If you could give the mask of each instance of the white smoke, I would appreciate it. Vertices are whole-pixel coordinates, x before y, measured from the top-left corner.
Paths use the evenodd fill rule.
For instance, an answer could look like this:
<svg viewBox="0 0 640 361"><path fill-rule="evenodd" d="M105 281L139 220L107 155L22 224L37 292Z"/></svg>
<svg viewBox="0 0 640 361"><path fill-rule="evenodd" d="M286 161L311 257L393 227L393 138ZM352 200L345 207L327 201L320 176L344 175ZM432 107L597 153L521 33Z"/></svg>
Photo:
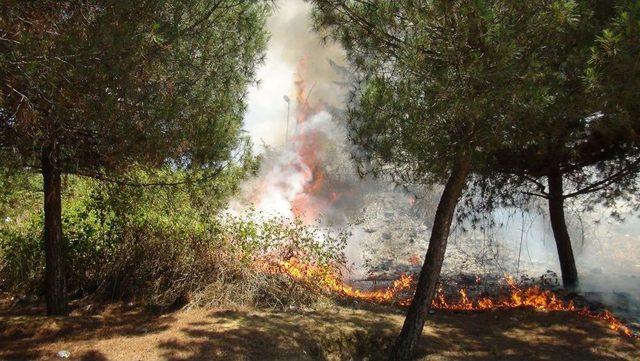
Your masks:
<svg viewBox="0 0 640 361"><path fill-rule="evenodd" d="M287 115L287 104L283 98L284 94L291 99L290 129L294 126L294 110L297 106L294 82L297 66L301 59L306 58L305 80L311 88L309 101L316 102L320 100L330 105L341 105L347 91L336 83L343 80L331 67L329 60L341 65L345 65L345 55L343 50L338 44L332 43L324 44L318 35L313 31L310 16L311 4L301 0L282 0L276 2L276 10L267 23L270 36L265 62L257 74L260 84L249 91L248 98L249 107L245 116L245 129L251 136L257 152L262 152L263 143L272 147L282 147L285 142Z"/></svg>
<svg viewBox="0 0 640 361"><path fill-rule="evenodd" d="M341 135L337 127L331 120L331 115L323 110L310 117L306 122L296 126L292 131L292 136L286 144L264 153L260 172L257 177L246 182L242 187L241 195L242 199L235 200L231 206L235 211L250 207L262 214L293 219L296 215L294 205L297 198L305 194L305 190L313 179L313 171L301 156L301 147L305 146L304 141L308 136L321 135L323 139L335 139ZM308 195L313 202L313 194ZM322 199L314 201L320 203ZM343 141L342 137L338 140Z"/></svg>

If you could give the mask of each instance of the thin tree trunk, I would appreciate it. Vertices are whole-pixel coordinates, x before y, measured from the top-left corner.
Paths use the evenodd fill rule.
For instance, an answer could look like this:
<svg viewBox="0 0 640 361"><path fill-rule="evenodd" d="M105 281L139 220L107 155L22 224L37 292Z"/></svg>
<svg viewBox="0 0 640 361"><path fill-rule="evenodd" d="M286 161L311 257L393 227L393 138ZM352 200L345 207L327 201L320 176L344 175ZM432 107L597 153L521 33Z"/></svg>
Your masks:
<svg viewBox="0 0 640 361"><path fill-rule="evenodd" d="M564 209L563 180L562 174L555 166L550 172L548 176L549 196L548 200L550 220L557 248L562 276L563 285L565 289L575 289L578 285L578 276L570 238L565 221Z"/></svg>
<svg viewBox="0 0 640 361"><path fill-rule="evenodd" d="M57 163L59 158L55 151L56 147L48 146L43 148L41 163L42 161L42 172L44 184L44 236L45 258L46 263L45 270L45 282L47 310L48 314L57 315L63 315L67 313L66 289L64 270L64 263L61 214L61 170Z"/></svg>
<svg viewBox="0 0 640 361"><path fill-rule="evenodd" d="M431 235L425 260L420 273L416 291L408 312L401 332L391 349L390 360L399 361L409 360L415 346L422 332L429 308L434 297L445 253L447 241L455 209L466 182L470 166L468 158L462 154L457 160L446 184L439 202L434 219Z"/></svg>

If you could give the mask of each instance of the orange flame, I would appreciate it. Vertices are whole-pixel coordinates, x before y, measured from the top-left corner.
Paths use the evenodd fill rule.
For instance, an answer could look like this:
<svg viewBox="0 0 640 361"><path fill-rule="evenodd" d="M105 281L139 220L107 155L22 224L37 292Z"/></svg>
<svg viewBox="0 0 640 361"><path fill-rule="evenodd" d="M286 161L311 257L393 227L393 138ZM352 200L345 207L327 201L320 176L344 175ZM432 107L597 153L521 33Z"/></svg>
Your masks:
<svg viewBox="0 0 640 361"><path fill-rule="evenodd" d="M419 255L418 254L414 254L409 257L409 263L414 266L419 266L421 263L421 259Z"/></svg>
<svg viewBox="0 0 640 361"><path fill-rule="evenodd" d="M608 310L604 310L603 312L599 313L594 312L584 309L579 311L579 314L586 317L602 320L608 323L610 329L615 331L620 332L629 337L639 337L633 333L633 331Z"/></svg>
<svg viewBox="0 0 640 361"><path fill-rule="evenodd" d="M302 219L307 223L309 223L318 218L320 214L329 204L334 202L338 197L334 194L320 196L325 187L325 176L324 171L321 166L321 162L317 155L322 144L322 135L315 132L297 132L295 139L296 150L302 161L309 171L305 173L305 186L302 192L295 197L292 202L292 208L295 216ZM296 127L304 126L311 116L320 112L323 108L321 103L312 105L308 99L312 90L307 90L307 85L304 78L307 64L307 58L305 57L298 62L296 76L294 83L296 90Z"/></svg>
<svg viewBox="0 0 640 361"><path fill-rule="evenodd" d="M431 305L432 309L462 311L485 311L499 309L527 308L542 311L561 311L578 312L580 316L601 320L607 323L612 330L620 332L629 337L636 337L631 329L607 310L600 312L589 311L587 308L577 310L572 301L565 302L550 290L544 290L537 286L521 287L511 276L505 276L508 289L507 294L494 298L483 296L474 300L469 297L466 289L462 288L458 291L459 296L456 300L447 299L442 288L438 289ZM275 263L267 268L267 272L285 274L297 280L318 286L325 291L337 295L361 301L383 304L393 304L403 307L409 306L412 301L415 285L414 276L403 274L388 287L377 290L360 290L346 284L338 274L329 267L314 266L294 258L288 260Z"/></svg>
<svg viewBox="0 0 640 361"><path fill-rule="evenodd" d="M294 151L298 157L284 157L279 160L287 163L280 164L286 171L295 174L295 185L284 182L278 183L275 191L286 197L292 215L307 224L313 223L329 208L340 199L343 194L337 192L332 185L333 178L328 175L324 169L322 156L324 147L331 143L329 136L309 122L313 116L323 111L326 104L321 100L312 101L313 86L308 87L305 79L307 64L307 56L298 61L294 82L295 94L291 98L295 99L294 115L295 121L292 138L287 140L287 154ZM266 187L273 186L272 179L264 177L251 191L251 195L247 198L250 202L258 205L262 204L269 189Z"/></svg>
<svg viewBox="0 0 640 361"><path fill-rule="evenodd" d="M436 297L432 305L433 308L456 310L481 311L495 309L524 308L531 308L543 311L574 311L575 307L571 301L567 303L561 300L552 292L548 290L543 290L538 286L532 286L523 288L518 285L512 277L506 275L505 280L509 289L509 294L499 299L493 299L487 296L480 297L476 300L471 300L467 295L467 291L463 288L459 290L460 297L456 302L447 301L444 296L442 289L438 290Z"/></svg>
<svg viewBox="0 0 640 361"><path fill-rule="evenodd" d="M265 269L270 273L281 273L286 274L295 279L317 285L326 291L343 296L369 302L385 304L397 302L396 298L402 293L410 290L413 279L411 276L402 274L398 279L394 281L390 287L378 290L365 291L357 289L344 283L337 273L329 267L313 266L293 258L288 260L275 263Z"/></svg>

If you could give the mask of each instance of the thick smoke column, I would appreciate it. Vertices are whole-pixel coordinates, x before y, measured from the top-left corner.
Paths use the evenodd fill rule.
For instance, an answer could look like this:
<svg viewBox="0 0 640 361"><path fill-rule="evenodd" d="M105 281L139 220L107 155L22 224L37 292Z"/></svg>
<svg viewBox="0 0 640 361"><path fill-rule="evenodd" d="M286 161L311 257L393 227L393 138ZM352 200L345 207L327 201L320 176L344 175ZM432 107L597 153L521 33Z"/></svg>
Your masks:
<svg viewBox="0 0 640 361"><path fill-rule="evenodd" d="M318 222L328 227L342 227L357 216L363 206L366 194L380 189L380 184L369 180L362 180L356 175L349 155L350 151L344 126L334 120L332 116L326 109L329 105L321 98L313 95L316 83L310 85L306 80L308 76L308 57L303 57L297 64L294 79L294 99L293 121L290 125L290 135L284 144L270 149L263 154L263 163L259 176L244 184L242 204L249 204L259 212L269 215L277 215L292 218L297 217L308 223Z"/></svg>
<svg viewBox="0 0 640 361"><path fill-rule="evenodd" d="M341 65L345 65L345 55L343 49L336 43L323 44L319 36L313 31L310 17L311 5L301 0L277 1L275 12L268 22L268 28L271 35L264 65L259 71L260 85L251 90L248 97L249 108L245 118L245 128L254 141L258 152L264 143L272 147L282 147L285 141L287 105L283 100L283 95L287 95L291 100L291 110L298 107L296 83L300 61L304 58L304 79L308 93L304 100L314 107L320 101L330 106L342 106L346 90L339 82L344 81L333 69L329 60ZM290 127L291 132L295 120L292 115Z"/></svg>
<svg viewBox="0 0 640 361"><path fill-rule="evenodd" d="M363 193L371 191L372 182L360 180L354 172L344 126L333 119L328 110L343 107L347 88L340 83L345 80L336 72L335 65L345 66L344 51L335 43L324 44L312 28L310 16L311 5L301 1L277 2L278 8L268 24L271 36L266 62L260 73L262 84L249 94L249 110L245 119L246 129L252 137L256 146L266 145L264 149L256 149L263 154L263 165L258 177L245 184L242 196L232 208L238 209L251 203L255 209L267 214L276 214L288 217L299 217L308 222L319 221L328 226L342 227L361 210ZM290 105L291 117L287 120L287 104ZM283 95L290 99L290 104L283 102ZM285 140L288 126L290 136Z"/></svg>

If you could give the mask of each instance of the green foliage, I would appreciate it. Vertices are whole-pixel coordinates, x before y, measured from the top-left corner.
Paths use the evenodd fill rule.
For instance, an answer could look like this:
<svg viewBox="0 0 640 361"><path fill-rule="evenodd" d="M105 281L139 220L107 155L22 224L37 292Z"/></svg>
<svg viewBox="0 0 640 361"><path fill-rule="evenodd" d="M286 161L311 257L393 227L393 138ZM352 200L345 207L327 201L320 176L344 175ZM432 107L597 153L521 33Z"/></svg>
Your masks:
<svg viewBox="0 0 640 361"><path fill-rule="evenodd" d="M270 8L265 2L154 0L130 1L4 1L0 6L0 133L0 165L19 172L24 167L41 170L44 180L46 276L48 313L66 313L65 266L64 252L72 257L69 272L75 272L93 260L83 254L97 249L100 253L110 239L103 219L91 209L65 212L70 220L61 221L60 174L72 174L110 180L126 184L134 182L121 178L141 171L144 179L163 169L172 172L169 176L213 178L235 163L234 151L246 149L246 140L241 133L247 86L254 81L256 65L261 61L267 38L264 24ZM153 213L143 213L143 218L131 212L130 223L155 221L160 229L148 229L154 235L168 224ZM71 230L64 240L61 222Z"/></svg>
<svg viewBox="0 0 640 361"><path fill-rule="evenodd" d="M41 195L38 191L41 187L39 177L34 177L28 172L20 171L7 167L0 166L0 221L21 220L23 212L29 212L33 207L37 207L42 202Z"/></svg>
<svg viewBox="0 0 640 361"><path fill-rule="evenodd" d="M325 35L342 42L358 78L347 115L350 138L359 148L355 155L362 173L386 173L402 184L440 182L448 174L453 158L462 150L471 156L475 191L467 193L466 208L474 210L481 195L482 211L497 205L525 205L533 194L546 196L544 178L555 168L564 176L567 196L593 193L594 200L607 203L632 196L637 186L639 121L638 82L640 6L637 1L596 1L548 0L519 2L505 1L342 1L314 0L316 25Z"/></svg>
<svg viewBox="0 0 640 361"><path fill-rule="evenodd" d="M637 100L638 89L640 89L640 70L638 66L640 59L640 2L631 0L618 1L613 15L609 18L605 28L597 38L591 48L591 54L586 71L586 78L591 91L597 95L606 112L616 114L618 122L612 126L618 126L623 132L632 133L631 137L637 136L639 126L640 106Z"/></svg>
<svg viewBox="0 0 640 361"><path fill-rule="evenodd" d="M563 13L563 7L555 8L544 7L540 2L487 1L436 1L418 2L408 1L316 1L315 19L318 28L344 45L350 61L357 73L358 80L347 115L350 139L361 149L355 154L362 172L391 174L400 183L438 183L448 176L454 160L462 153L471 158L474 172L479 173L487 166L486 158L500 148L511 127L502 114L513 105L513 96L521 85L522 56L534 56L522 41L544 33L545 27L569 27L574 18ZM558 19L548 24L548 18Z"/></svg>
<svg viewBox="0 0 640 361"><path fill-rule="evenodd" d="M266 218L258 214L242 217L220 214L229 196L236 192L239 181L256 170L254 161L247 161L245 165L230 168L214 179L168 187L136 187L71 176L65 177L63 223L65 239L69 290L76 297L90 296L108 300L135 299L153 304L169 305L185 298L194 297L192 301L202 303L220 302L275 306L287 301L286 292L295 286L281 282L292 282L275 275L268 275L256 265L272 265L291 258L306 259L309 264L336 269L343 266L344 234L328 235L316 228L278 218ZM26 204L24 208L8 211L11 219L0 226L0 288L22 296L42 295L41 281L44 265L42 231L42 212ZM311 301L315 296L300 289L294 299ZM145 181L144 171L128 177ZM168 171L163 175L153 175L169 181L172 172ZM8 193L23 194L21 188L12 188ZM22 214L20 222L16 221L15 214ZM180 174L173 174L173 179L182 179ZM40 178L26 173L25 178Z"/></svg>
<svg viewBox="0 0 640 361"><path fill-rule="evenodd" d="M63 172L99 176L145 165L156 167L170 164L173 168L214 170L224 163L241 144L240 131L247 85L254 80L255 66L261 61L267 38L264 24L269 11L269 5L263 2L147 0L141 1L38 2L4 1L0 13L0 28L6 30L0 43L0 149L17 157L20 164L38 168L43 147L52 147L51 156Z"/></svg>
<svg viewBox="0 0 640 361"><path fill-rule="evenodd" d="M640 122L638 103L635 99L640 86L637 74L640 11L637 1L579 2L556 2L549 6L550 12L541 12L539 16L540 25L530 31L527 36L513 38L517 49L531 49L519 55L518 59L521 64L519 84L512 96L514 101L504 114L509 129L501 148L488 161L501 172L487 179L476 179L480 192L480 212L497 205L520 206L529 202L532 196L550 197L545 180L552 172L559 172L564 180L563 198L579 197L589 207L598 202L610 206L621 200L631 200L637 192L636 174L640 171L638 153Z"/></svg>
<svg viewBox="0 0 640 361"><path fill-rule="evenodd" d="M14 290L29 290L36 294L41 292L40 286L42 274L44 270L44 258L41 251L42 247L42 238L41 236L42 222L38 216L39 214L34 217L30 217L26 220L16 221L5 221L0 228L0 287L3 291Z"/></svg>

